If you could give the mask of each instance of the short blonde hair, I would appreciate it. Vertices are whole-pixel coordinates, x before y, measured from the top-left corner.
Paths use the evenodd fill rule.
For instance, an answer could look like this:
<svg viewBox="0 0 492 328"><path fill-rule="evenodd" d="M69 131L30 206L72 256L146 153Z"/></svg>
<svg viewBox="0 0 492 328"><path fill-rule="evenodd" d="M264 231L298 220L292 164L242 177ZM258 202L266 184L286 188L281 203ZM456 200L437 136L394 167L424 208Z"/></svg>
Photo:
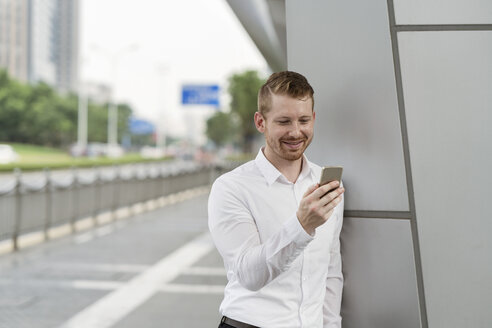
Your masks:
<svg viewBox="0 0 492 328"><path fill-rule="evenodd" d="M281 72L273 73L259 90L258 97L258 110L263 116L271 110L271 94L280 95L287 95L293 98L300 99L311 98L313 107L314 110L314 90L304 76L298 73L290 71L283 71Z"/></svg>

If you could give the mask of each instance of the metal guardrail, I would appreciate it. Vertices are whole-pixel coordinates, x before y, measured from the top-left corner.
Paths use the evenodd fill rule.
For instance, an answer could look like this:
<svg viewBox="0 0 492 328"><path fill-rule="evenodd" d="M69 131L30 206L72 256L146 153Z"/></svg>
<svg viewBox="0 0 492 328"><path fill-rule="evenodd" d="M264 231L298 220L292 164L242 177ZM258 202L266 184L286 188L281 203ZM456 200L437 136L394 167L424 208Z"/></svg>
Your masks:
<svg viewBox="0 0 492 328"><path fill-rule="evenodd" d="M36 231L44 231L45 240L49 238L48 232L51 228L70 223L72 232L75 232L75 225L77 221L91 216L97 224L97 216L104 212L110 212L113 220L118 209L155 199L192 188L211 184L218 176L237 165L231 164L221 165L201 165L168 171L161 168L155 168L144 171L133 170L129 173L122 172L118 166L114 167L112 175L103 175L96 167L90 176L83 176L78 173L77 169L73 169L68 179L54 179L49 170L45 170L43 181L36 183L24 181L20 170L15 171L15 181L6 189L0 191L0 241L11 239L15 250L18 249L18 237L24 234Z"/></svg>

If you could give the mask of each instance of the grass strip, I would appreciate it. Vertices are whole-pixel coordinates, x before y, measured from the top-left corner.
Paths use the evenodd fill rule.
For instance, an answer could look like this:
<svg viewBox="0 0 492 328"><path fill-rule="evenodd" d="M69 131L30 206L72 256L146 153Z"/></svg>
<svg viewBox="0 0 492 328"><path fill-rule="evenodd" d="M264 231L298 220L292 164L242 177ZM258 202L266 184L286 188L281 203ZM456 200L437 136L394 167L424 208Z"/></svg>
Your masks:
<svg viewBox="0 0 492 328"><path fill-rule="evenodd" d="M48 168L52 170L61 169L65 169L73 167L83 167L106 166L135 163L154 162L170 160L173 157L167 157L156 159L150 159L134 156L127 156L129 157L117 158L102 158L92 159L88 158L57 161L44 161L37 163L33 162L29 163L22 163L0 164L0 172L7 172L12 171L17 168L21 169L23 171L36 171Z"/></svg>

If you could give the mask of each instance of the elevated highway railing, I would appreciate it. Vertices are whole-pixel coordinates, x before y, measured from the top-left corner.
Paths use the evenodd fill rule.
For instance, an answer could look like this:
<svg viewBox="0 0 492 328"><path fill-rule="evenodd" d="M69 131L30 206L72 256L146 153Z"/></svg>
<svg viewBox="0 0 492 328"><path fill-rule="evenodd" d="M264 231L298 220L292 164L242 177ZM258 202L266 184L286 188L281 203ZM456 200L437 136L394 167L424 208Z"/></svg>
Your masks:
<svg viewBox="0 0 492 328"><path fill-rule="evenodd" d="M97 226L97 217L103 213L108 213L114 221L117 210L124 208L131 209L133 205L156 199L193 188L210 185L219 175L233 168L236 164L230 163L218 165L202 165L189 163L180 167L168 168L156 166L145 169L121 170L117 165L111 170L103 172L96 168L82 174L76 168L63 177L55 178L48 169L43 174L39 174L36 180L27 181L19 169L15 171L15 179L0 189L0 242L11 239L14 250L18 249L18 240L21 235L42 231L45 239L49 239L49 230L55 227L68 224L72 232L76 232L76 223L83 219L92 218Z"/></svg>

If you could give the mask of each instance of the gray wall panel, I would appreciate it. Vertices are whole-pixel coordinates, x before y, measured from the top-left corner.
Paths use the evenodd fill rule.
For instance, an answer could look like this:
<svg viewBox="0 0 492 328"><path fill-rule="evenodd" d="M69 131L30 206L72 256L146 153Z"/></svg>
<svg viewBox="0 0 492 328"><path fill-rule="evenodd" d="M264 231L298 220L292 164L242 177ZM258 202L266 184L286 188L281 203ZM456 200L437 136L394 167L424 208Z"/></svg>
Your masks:
<svg viewBox="0 0 492 328"><path fill-rule="evenodd" d="M491 300L492 288L491 234L492 230L492 217L490 213L492 152L492 31L473 32L399 32L400 53L415 201L429 327L489 327L492 322Z"/></svg>
<svg viewBox="0 0 492 328"><path fill-rule="evenodd" d="M413 328L420 327L417 288L415 268L413 258L413 248L409 220L350 218L345 218L341 239L342 243L343 269L345 280L342 308L343 328Z"/></svg>
<svg viewBox="0 0 492 328"><path fill-rule="evenodd" d="M358 0L349 2L341 0L331 1L287 1L286 5L288 52L289 69L304 73L315 88L315 107L317 114L314 140L307 153L309 158L321 165L341 165L345 166L344 181L347 189L346 209L359 210L409 211L402 146L389 27L385 0L369 1Z"/></svg>
<svg viewBox="0 0 492 328"><path fill-rule="evenodd" d="M394 0L395 15L397 24L492 24L492 1L488 0L398 0Z"/></svg>

